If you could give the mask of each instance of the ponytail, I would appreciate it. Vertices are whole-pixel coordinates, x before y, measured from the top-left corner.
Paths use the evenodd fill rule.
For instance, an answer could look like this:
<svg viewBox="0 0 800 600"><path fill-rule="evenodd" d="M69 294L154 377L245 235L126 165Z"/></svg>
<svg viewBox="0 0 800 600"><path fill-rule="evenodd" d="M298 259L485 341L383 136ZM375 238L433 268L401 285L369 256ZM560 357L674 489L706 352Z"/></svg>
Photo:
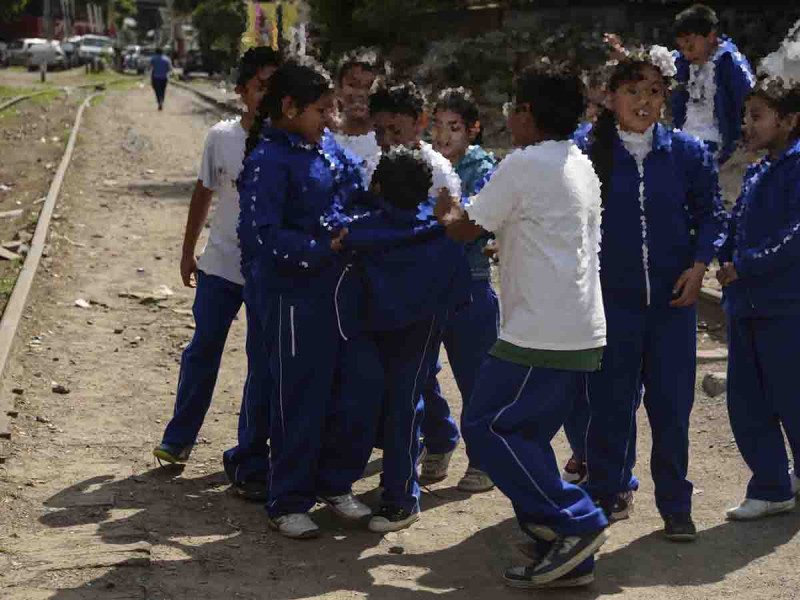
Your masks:
<svg viewBox="0 0 800 600"><path fill-rule="evenodd" d="M590 140L589 155L601 185L601 196L602 206L606 204L610 191L610 183L614 165L613 144L616 127L616 119L614 113L605 107L598 117L592 129Z"/></svg>

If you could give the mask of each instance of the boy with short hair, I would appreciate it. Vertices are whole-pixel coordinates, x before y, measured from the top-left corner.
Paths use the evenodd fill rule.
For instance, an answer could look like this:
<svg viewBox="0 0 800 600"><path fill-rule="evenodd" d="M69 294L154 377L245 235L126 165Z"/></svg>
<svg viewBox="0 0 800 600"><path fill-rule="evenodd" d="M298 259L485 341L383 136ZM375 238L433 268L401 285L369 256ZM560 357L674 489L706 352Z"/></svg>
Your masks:
<svg viewBox="0 0 800 600"><path fill-rule="evenodd" d="M244 281L241 272L239 243L236 230L239 216L239 198L236 181L242 166L247 135L267 86L268 79L279 63L278 54L268 47L250 49L240 58L236 90L245 106L245 114L239 118L221 121L212 127L207 136L198 179L192 197L185 231L180 269L184 286L197 288L193 308L196 327L192 341L183 352L173 418L167 425L162 442L152 451L156 458L173 464L187 461L210 404L227 336L232 322L241 308ZM248 371L240 417L240 435L247 427L248 421L255 418L252 408L263 403L253 401L268 390L261 381L267 369L255 367L264 353L248 317L247 351ZM241 464L238 469L231 469L232 484L263 497L267 458L251 456L256 465ZM216 192L217 204L212 220L208 243L199 259L195 257L195 249ZM267 451L265 442L262 449L258 452L263 455Z"/></svg>
<svg viewBox="0 0 800 600"><path fill-rule="evenodd" d="M566 420L588 373L599 369L606 340L606 331L599 275L599 254L601 198L599 181L590 162L571 139L584 110L583 86L577 76L547 65L525 69L515 81L515 100L506 107L515 150L502 161L488 183L466 208L455 198L440 196L435 215L453 237L466 242L490 230L500 244L502 304L500 337L480 369L472 399L466 408L463 434L479 466L511 500L522 529L532 538L533 563L508 569L504 575L507 585L527 588L580 586L593 581L593 555L606 539L607 518L582 489L561 479L550 441Z"/></svg>
<svg viewBox="0 0 800 600"><path fill-rule="evenodd" d="M677 71L676 80L682 86L672 95L672 111L674 126L704 141L709 149L716 154L720 164L724 163L734 151L741 136L741 125L745 99L755 83L751 66L730 38L719 34L719 20L715 11L704 4L696 4L677 14L673 28L678 49L676 60Z"/></svg>
<svg viewBox="0 0 800 600"><path fill-rule="evenodd" d="M159 112L163 110L163 106L169 75L173 69L171 61L168 57L164 55L160 47L155 49L155 54L150 58L151 82L156 98Z"/></svg>

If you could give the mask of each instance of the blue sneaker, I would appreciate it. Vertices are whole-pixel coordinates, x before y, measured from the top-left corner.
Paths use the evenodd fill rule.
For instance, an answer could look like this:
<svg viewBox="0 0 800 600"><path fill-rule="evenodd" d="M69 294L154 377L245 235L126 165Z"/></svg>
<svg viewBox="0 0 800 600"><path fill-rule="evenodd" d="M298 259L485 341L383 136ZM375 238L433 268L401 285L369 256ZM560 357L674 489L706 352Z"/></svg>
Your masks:
<svg viewBox="0 0 800 600"><path fill-rule="evenodd" d="M170 464L183 464L187 462L192 450L192 446L180 447L164 443L160 443L153 451L153 455L161 466L163 461Z"/></svg>

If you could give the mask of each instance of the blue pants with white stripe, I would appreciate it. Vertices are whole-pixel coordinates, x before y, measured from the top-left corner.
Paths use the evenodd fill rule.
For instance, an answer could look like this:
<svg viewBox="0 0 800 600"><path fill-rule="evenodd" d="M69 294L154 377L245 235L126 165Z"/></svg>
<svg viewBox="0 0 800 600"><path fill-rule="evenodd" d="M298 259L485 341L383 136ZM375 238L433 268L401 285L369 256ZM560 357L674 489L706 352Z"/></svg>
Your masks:
<svg viewBox="0 0 800 600"><path fill-rule="evenodd" d="M472 395L478 371L497 338L498 332L499 305L497 297L488 279L472 280L470 291L471 302L452 314L445 326L442 341L447 353L452 371L462 399L462 414ZM441 454L454 450L460 437L458 427L451 415L447 400L442 394L436 376L440 368L438 364L439 349L437 349L437 367L430 375L424 391L424 412L422 430L425 446L430 453ZM467 446L467 455L471 462L470 450Z"/></svg>
<svg viewBox="0 0 800 600"><path fill-rule="evenodd" d="M182 354L180 371L174 413L164 432L163 443L179 447L192 446L195 442L211 402L229 329L243 303L243 287L224 278L197 271L197 285L193 307L195 326L193 338ZM248 319L247 340L248 374L243 393L242 409L261 397L261 386L250 376L264 371L256 366L259 356L256 347L261 341L257 328L251 327Z"/></svg>
<svg viewBox="0 0 800 600"><path fill-rule="evenodd" d="M636 413L640 402L642 384L645 389L643 402L647 411L652 433L651 471L655 487L656 504L662 515L691 513L692 484L688 481L689 421L694 399L696 364L696 311L694 307L686 308L622 306L606 298L607 342L601 371L589 375L589 397L591 416L587 437L588 492L596 499L608 499L621 492L637 489L638 482L632 473L636 449Z"/></svg>
<svg viewBox="0 0 800 600"><path fill-rule="evenodd" d="M747 488L746 498L776 502L789 500L793 496L788 472L789 462L783 436L785 432L795 463L795 472L800 454L800 403L797 399L797 387L794 370L800 362L800 315L758 318L729 318L728 325L729 360L728 365L728 408L731 425L739 450L753 474Z"/></svg>
<svg viewBox="0 0 800 600"><path fill-rule="evenodd" d="M511 501L520 524L528 532L534 527L545 527L559 534L582 535L605 528L608 524L605 516L582 488L562 481L551 441L566 420L587 373L524 366L489 356L481 367L472 399L466 411L463 434L478 462L478 467L487 472L498 487Z"/></svg>
<svg viewBox="0 0 800 600"><path fill-rule="evenodd" d="M367 402L364 397L335 394L335 371L341 356L341 342L332 294L295 292L267 293L259 317L267 322L269 361L273 391L270 397L270 477L267 509L271 517L292 513L308 512L320 496L331 496L349 493L353 482L360 477L363 467L361 460L361 443L353 444L354 440L361 440L374 430L374 421L367 411L360 411L360 402Z"/></svg>
<svg viewBox="0 0 800 600"><path fill-rule="evenodd" d="M420 450L420 429L423 412L422 392L430 374L434 369L445 317L433 316L399 329L377 333L374 337L377 352L383 367L385 379L383 413L383 504L411 511L418 509L420 492L416 467Z"/></svg>

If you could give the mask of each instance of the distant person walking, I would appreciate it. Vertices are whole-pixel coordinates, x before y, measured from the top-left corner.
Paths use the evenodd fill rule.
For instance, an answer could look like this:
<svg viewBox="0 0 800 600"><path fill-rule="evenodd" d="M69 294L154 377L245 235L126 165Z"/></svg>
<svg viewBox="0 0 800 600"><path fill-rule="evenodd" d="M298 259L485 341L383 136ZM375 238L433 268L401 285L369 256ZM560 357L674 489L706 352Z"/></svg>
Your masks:
<svg viewBox="0 0 800 600"><path fill-rule="evenodd" d="M156 48L154 56L150 59L151 79L151 83L156 95L159 111L163 110L163 106L169 75L173 68L170 58L165 56L161 48Z"/></svg>

